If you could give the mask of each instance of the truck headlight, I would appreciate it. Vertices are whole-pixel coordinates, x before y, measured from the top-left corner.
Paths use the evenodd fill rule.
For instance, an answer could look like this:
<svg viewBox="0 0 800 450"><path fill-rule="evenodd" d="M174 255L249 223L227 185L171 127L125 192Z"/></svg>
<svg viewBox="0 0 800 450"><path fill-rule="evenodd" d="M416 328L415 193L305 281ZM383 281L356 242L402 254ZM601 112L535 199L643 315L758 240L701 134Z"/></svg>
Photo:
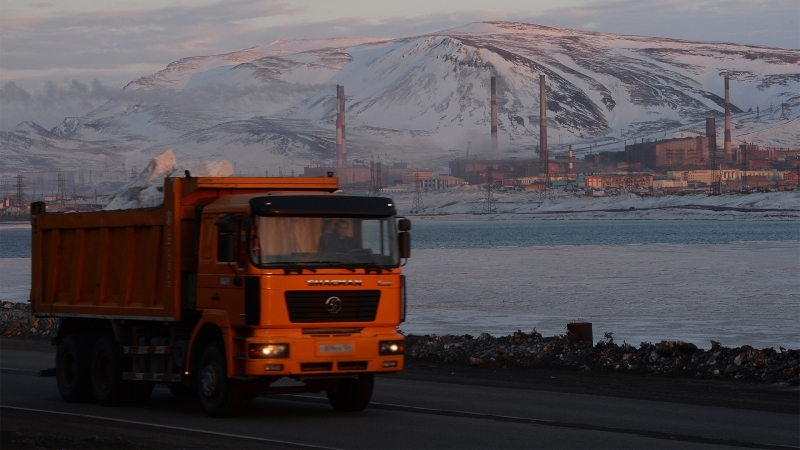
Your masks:
<svg viewBox="0 0 800 450"><path fill-rule="evenodd" d="M250 344L248 350L249 358L254 359L279 358L289 358L289 344Z"/></svg>
<svg viewBox="0 0 800 450"><path fill-rule="evenodd" d="M394 355L403 354L404 350L404 341L400 340L396 341L379 341L379 355Z"/></svg>

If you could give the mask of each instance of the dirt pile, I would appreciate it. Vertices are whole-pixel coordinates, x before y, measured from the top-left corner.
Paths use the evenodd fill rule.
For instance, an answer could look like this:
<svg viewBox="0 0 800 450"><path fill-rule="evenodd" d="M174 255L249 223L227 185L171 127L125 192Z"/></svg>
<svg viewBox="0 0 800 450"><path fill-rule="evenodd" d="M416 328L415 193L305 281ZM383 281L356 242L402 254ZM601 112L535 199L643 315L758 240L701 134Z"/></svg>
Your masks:
<svg viewBox="0 0 800 450"><path fill-rule="evenodd" d="M16 336L21 337L50 337L55 336L58 328L59 319L55 318L38 318L31 315L30 307L30 303L8 302L3 301L0 307L0 335L8 337Z"/></svg>
<svg viewBox="0 0 800 450"><path fill-rule="evenodd" d="M476 338L469 335L422 336L412 335L407 336L405 353L408 358L421 358L449 364L466 364L476 367L487 365L511 367L572 368L578 370L627 371L657 375L703 378L722 378L765 383L788 383L794 385L800 384L800 350L788 350L781 347L778 352L772 348L759 350L747 345L736 348L723 347L713 340L711 350L700 349L696 345L680 341L665 341L655 344L643 341L638 348L627 344L619 345L613 342L612 333L606 333L606 338L594 346L576 341L570 334L545 338L535 330L529 334L519 331L510 336L494 337L485 333Z"/></svg>

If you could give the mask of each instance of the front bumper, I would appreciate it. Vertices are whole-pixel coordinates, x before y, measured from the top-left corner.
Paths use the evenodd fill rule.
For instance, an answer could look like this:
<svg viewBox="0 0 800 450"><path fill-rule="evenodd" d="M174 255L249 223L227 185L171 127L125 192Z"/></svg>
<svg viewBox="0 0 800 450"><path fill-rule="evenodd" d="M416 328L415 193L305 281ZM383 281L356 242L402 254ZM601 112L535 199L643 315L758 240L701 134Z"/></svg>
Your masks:
<svg viewBox="0 0 800 450"><path fill-rule="evenodd" d="M252 344L289 344L289 358L251 358L246 356L244 362L245 375L249 376L350 374L361 372L395 372L403 369L404 361L402 352L395 355L379 355L379 346L381 341L403 341L403 336L396 332L357 333L348 335L310 335L299 333L284 333L280 330L272 330L269 334L249 337L245 342L245 350Z"/></svg>

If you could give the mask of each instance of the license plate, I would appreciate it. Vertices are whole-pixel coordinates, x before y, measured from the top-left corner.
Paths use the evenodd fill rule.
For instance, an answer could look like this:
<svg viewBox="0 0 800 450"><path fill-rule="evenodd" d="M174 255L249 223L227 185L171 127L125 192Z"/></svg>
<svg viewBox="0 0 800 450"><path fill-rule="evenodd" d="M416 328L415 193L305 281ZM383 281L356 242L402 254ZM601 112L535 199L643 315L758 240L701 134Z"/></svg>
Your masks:
<svg viewBox="0 0 800 450"><path fill-rule="evenodd" d="M353 344L324 344L319 346L319 353L351 353L353 350Z"/></svg>

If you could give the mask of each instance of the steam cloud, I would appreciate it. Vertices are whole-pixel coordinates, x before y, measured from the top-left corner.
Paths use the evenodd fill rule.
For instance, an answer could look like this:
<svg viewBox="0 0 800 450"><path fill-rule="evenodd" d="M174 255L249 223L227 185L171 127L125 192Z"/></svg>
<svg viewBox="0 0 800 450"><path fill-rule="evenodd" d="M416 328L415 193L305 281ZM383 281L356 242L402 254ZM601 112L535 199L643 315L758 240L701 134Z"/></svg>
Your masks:
<svg viewBox="0 0 800 450"><path fill-rule="evenodd" d="M0 103L2 110L0 117L0 130L10 130L23 121L32 121L46 128L51 128L61 123L65 117L74 116L82 116L106 102L119 90L107 86L95 79L89 85L74 79L68 83L57 84L51 81L46 82L43 88L30 92L13 81L6 82L0 89Z"/></svg>

